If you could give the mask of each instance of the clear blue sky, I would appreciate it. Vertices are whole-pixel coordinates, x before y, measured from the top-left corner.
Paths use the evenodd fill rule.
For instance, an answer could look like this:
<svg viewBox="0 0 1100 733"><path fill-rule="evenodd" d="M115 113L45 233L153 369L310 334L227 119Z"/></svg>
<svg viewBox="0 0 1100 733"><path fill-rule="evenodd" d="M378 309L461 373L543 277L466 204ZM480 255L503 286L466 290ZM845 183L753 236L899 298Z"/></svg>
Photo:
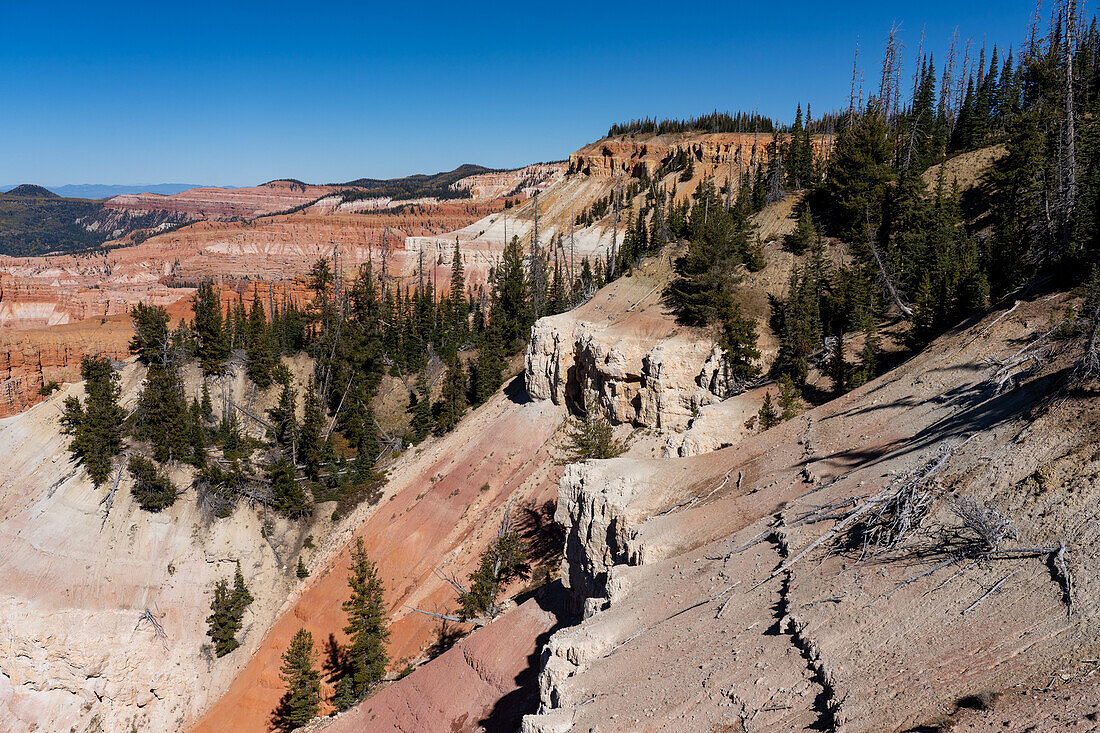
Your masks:
<svg viewBox="0 0 1100 733"><path fill-rule="evenodd" d="M283 176L323 182L446 170L466 161L502 168L561 157L605 133L610 123L639 116L682 117L712 110L753 109L788 121L800 100L821 111L845 106L856 37L868 81L875 78L885 36L892 22L901 22L908 75L923 26L927 45L942 60L953 26L976 43L1020 44L1026 33L1033 0L886 2L656 2L459 3L281 2L40 2L13 0L0 3L0 182L71 183L195 182L244 186Z"/></svg>

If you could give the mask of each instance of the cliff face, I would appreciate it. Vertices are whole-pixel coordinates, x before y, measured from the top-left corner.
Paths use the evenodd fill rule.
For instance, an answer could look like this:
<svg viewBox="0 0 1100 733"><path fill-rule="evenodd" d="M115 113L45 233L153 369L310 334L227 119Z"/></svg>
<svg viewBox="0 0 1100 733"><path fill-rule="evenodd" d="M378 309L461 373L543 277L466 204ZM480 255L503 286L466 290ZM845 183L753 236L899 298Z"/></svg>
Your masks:
<svg viewBox="0 0 1100 733"><path fill-rule="evenodd" d="M1033 720L1061 720L1051 686L1082 679L1081 659L1095 659L1100 618L1100 582L1085 568L1100 544L1100 527L1079 512L1100 499L1100 458L1095 437L1100 411L1094 392L1062 393L1059 387L1080 352L1075 345L1057 348L1012 391L997 393L988 356L1007 356L1045 330L1065 300L1029 302L944 338L900 368L843 397L729 448L685 459L622 458L570 466L562 476L556 519L567 529L563 577L585 617L579 625L555 633L543 651L540 712L524 719L525 733L601 728L711 730L739 719L750 730L828 729L863 731L911 729L956 715L973 731L1002 723L995 708L967 709L966 696L992 691L1017 696L1018 712L1028 691L1039 690L1047 711ZM881 554L861 554L857 519L910 484L930 493L928 510L894 548ZM963 549L977 536L956 509L967 504L997 511L1015 528L996 559ZM1061 540L1068 548L1064 570L1053 558ZM1012 548L1053 548L1037 553Z"/></svg>
<svg viewBox="0 0 1100 733"><path fill-rule="evenodd" d="M597 293L589 302L568 313L541 319L534 327L525 358L526 383L530 397L578 408L587 400L615 423L627 423L672 431L683 430L701 406L720 401L731 394L735 387L722 378L721 357L710 338L700 330L678 326L660 303L660 290L670 274L668 260L650 260L630 277L619 279Z"/></svg>
<svg viewBox="0 0 1100 733"><path fill-rule="evenodd" d="M649 176L680 152L685 152L699 165L709 171L720 170L722 179L728 173L735 182L739 171L755 170L756 166L765 166L769 163L772 138L770 133L710 133L693 132L676 134L642 134L605 138L582 148L572 154L569 159L569 171L595 177L626 176L640 176L644 170ZM831 151L835 136L827 135L814 135L812 141L815 156L825 159ZM789 135L779 135L780 145L789 143Z"/></svg>
<svg viewBox="0 0 1100 733"><path fill-rule="evenodd" d="M285 562L302 540L298 528L276 518L263 535L264 518L243 504L229 519L204 521L189 490L171 507L155 515L140 510L130 495L130 477L124 473L108 513L103 500L109 487L95 489L82 467L72 464L58 420L61 403L67 395L82 395L81 382L15 417L0 421L0 549L0 729L17 733L35 730L177 730L188 716L208 703L259 641L280 606L297 584ZM218 578L231 577L238 560L255 600L246 616L241 649L217 661L203 653L211 586ZM120 371L124 410L134 404L145 369L128 361ZM246 399L246 385L240 365L225 385L231 397ZM170 473L178 488L190 486L190 469L176 467ZM184 373L189 397L198 394L199 376L194 368ZM278 390L256 395L254 406L262 411L273 403ZM311 369L308 360L287 362L298 380ZM167 636L161 639L145 616L146 610L158 620Z"/></svg>

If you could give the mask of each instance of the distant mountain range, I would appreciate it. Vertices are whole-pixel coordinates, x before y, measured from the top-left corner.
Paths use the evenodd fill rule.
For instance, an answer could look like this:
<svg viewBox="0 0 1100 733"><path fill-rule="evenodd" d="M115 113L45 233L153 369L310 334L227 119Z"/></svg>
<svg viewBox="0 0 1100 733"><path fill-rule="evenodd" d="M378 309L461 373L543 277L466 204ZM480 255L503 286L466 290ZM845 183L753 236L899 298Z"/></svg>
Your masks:
<svg viewBox="0 0 1100 733"><path fill-rule="evenodd" d="M101 199L124 194L135 194L147 192L165 195L173 195L189 189L202 186L205 184L177 183L162 183L158 184L136 185L101 184L68 184L51 187L47 190L65 198ZM8 192L14 185L0 186L0 191ZM231 186L218 186L222 188L236 188Z"/></svg>

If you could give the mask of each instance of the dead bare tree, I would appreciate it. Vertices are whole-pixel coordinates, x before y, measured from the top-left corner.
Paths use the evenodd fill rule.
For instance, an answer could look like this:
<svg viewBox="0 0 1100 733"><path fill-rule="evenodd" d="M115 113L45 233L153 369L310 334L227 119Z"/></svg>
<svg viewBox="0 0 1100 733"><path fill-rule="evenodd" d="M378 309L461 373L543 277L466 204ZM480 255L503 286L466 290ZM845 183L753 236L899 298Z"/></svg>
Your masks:
<svg viewBox="0 0 1100 733"><path fill-rule="evenodd" d="M111 487L106 495L101 499L100 504L105 506L103 518L101 524L101 530L102 530L108 517L113 504L114 495L118 487L125 467L130 456L130 452L125 452Z"/></svg>
<svg viewBox="0 0 1100 733"><path fill-rule="evenodd" d="M870 220L869 211L865 209L865 234L867 243L878 268L880 285L888 294L898 309L907 317L912 317L912 309L904 300L900 291L894 283L879 252L874 243L874 235Z"/></svg>
<svg viewBox="0 0 1100 733"><path fill-rule="evenodd" d="M158 608L156 614L148 608L145 608L143 612L139 617L138 621L135 627L135 631L139 630L144 623L148 623L153 631L154 635L154 639L160 640L164 649L168 648L166 632L160 620L166 614L160 613Z"/></svg>

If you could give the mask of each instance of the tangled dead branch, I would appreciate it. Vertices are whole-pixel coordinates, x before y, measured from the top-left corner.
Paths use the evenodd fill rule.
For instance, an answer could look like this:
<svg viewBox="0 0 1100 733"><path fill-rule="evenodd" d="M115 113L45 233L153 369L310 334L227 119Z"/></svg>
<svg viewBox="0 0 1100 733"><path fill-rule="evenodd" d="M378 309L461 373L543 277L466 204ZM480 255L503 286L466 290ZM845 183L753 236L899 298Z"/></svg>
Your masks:
<svg viewBox="0 0 1100 733"><path fill-rule="evenodd" d="M1042 366L1044 357L1047 353L1051 336L1055 333L1057 327L1053 327L1021 348L1007 359L1001 360L987 358L986 362L998 367L988 379L994 384L996 394L1001 394L1014 388L1021 378L1030 374Z"/></svg>
<svg viewBox="0 0 1100 733"><path fill-rule="evenodd" d="M972 550L966 554L973 556L989 556L998 552L1006 539L1018 539L1018 533L1009 519L1005 517L993 506L979 503L971 499L963 497L952 499L949 505L951 510L962 522L963 527L971 533Z"/></svg>
<svg viewBox="0 0 1100 733"><path fill-rule="evenodd" d="M933 458L897 479L885 490L879 494L861 518L850 527L843 539L846 549L860 548L860 557L895 549L907 537L920 526L932 506L934 494L930 487L931 481L943 468L946 463L969 439L956 445L944 444Z"/></svg>
<svg viewBox="0 0 1100 733"><path fill-rule="evenodd" d="M154 633L154 638L160 640L164 648L167 649L167 635L160 621L164 614L159 612L155 613L146 607L139 618L134 630L139 630L143 623L148 623L151 627Z"/></svg>

